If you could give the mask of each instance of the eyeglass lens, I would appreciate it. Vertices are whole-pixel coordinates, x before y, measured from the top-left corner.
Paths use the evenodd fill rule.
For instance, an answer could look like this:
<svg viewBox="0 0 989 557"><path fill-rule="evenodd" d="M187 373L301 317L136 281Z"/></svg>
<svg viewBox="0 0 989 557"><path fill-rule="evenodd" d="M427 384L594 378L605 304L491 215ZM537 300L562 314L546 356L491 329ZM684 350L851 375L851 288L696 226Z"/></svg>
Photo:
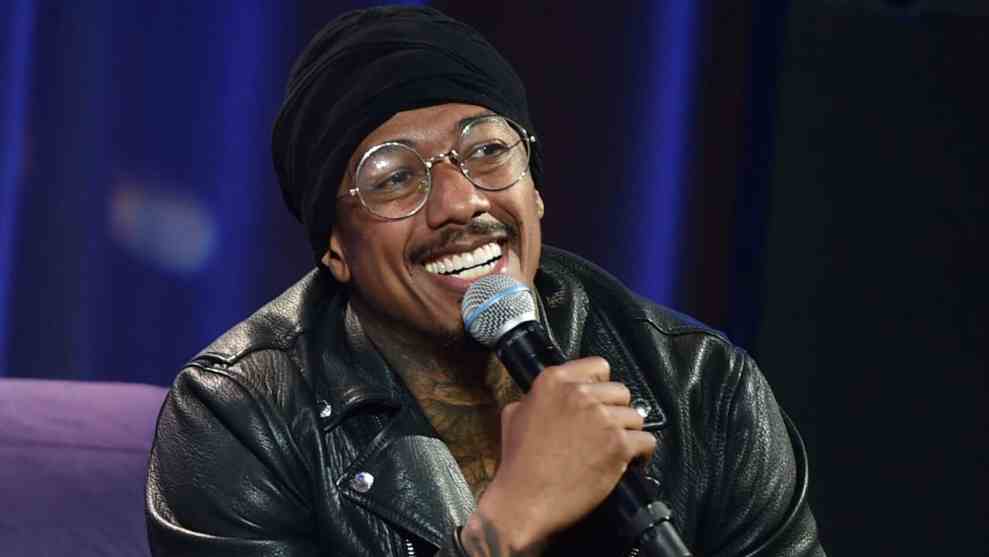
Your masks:
<svg viewBox="0 0 989 557"><path fill-rule="evenodd" d="M410 147L396 143L387 143L370 149L357 170L356 187L363 203L371 212L386 218L400 218L411 215L424 205L430 190L430 176L422 157ZM500 117L492 116L479 118L466 126L455 149L460 160L450 162L460 165L461 172L477 187L489 190L505 189L517 182L527 170L529 157L527 140L515 125Z"/></svg>

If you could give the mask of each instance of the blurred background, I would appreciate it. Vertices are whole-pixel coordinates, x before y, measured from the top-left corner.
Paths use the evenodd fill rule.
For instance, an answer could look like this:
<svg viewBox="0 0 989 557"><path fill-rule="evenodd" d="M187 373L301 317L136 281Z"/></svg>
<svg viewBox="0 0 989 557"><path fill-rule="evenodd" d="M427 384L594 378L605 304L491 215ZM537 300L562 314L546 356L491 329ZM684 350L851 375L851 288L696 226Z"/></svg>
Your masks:
<svg viewBox="0 0 989 557"><path fill-rule="evenodd" d="M478 28L516 67L527 85L537 134L545 149L545 242L585 255L648 297L719 327L756 356L782 405L797 421L811 452L812 503L829 555L987 554L986 393L989 185L988 7L984 1L867 0L718 2L713 0L593 3L561 2L473 2L450 0L428 3ZM169 384L182 364L215 337L301 277L312 265L302 229L285 210L270 164L270 133L292 59L323 24L338 14L373 2L236 0L157 2L6 0L0 11L0 376Z"/></svg>

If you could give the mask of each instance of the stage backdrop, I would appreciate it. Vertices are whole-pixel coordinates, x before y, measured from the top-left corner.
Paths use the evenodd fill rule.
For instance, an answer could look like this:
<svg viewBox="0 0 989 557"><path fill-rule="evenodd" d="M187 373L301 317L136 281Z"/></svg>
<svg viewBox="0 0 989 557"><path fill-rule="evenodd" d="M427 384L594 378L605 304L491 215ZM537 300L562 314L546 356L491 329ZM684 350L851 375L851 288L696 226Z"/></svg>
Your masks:
<svg viewBox="0 0 989 557"><path fill-rule="evenodd" d="M271 168L269 133L293 57L327 20L363 2L274 3L261 0L169 3L99 2L76 3L21 0L3 5L3 158L0 206L0 375L141 381L167 385L183 362L216 336L296 280L312 266L303 233L284 208ZM710 55L711 8L695 2L643 3L606 10L572 4L436 2L436 6L477 26L517 66L529 89L537 131L548 156L545 184L547 241L590 257L656 301L679 306L684 227L697 153L697 126L701 103L719 103L700 90ZM747 10L736 10L739 31L741 52L747 51ZM729 64L745 69L745 54L730 54ZM733 94L745 92L745 79L731 84ZM720 176L734 191L735 171ZM729 122L725 130L735 134L739 122ZM737 137L728 142L730 151L742 143Z"/></svg>

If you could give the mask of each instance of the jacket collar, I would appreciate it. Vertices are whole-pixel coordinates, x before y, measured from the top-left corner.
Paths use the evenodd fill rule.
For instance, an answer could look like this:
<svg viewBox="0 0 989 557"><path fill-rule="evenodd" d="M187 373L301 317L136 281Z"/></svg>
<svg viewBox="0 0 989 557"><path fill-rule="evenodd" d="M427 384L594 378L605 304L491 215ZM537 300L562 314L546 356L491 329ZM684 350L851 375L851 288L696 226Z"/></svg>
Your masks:
<svg viewBox="0 0 989 557"><path fill-rule="evenodd" d="M307 277L313 283L306 288L299 305L302 310L299 348L308 370L325 370L312 379L320 384L323 402L330 404L334 425L353 411L369 405L380 405L396 409L414 401L396 374L388 365L364 333L359 321L349 308L347 294L325 271L319 270ZM581 339L589 305L586 293L579 284L559 276L541 271L537 276L536 283L540 322L568 359L579 357Z"/></svg>
<svg viewBox="0 0 989 557"><path fill-rule="evenodd" d="M349 426L362 429L354 458L331 472L331 480L345 499L368 510L403 530L414 534L437 547L441 546L454 527L464 524L474 509L473 497L455 459L441 440L395 372L390 368L365 334L356 316L349 310L346 293L338 290L320 317L321 326L309 327L300 345L306 365L313 373L324 436L336 428Z"/></svg>

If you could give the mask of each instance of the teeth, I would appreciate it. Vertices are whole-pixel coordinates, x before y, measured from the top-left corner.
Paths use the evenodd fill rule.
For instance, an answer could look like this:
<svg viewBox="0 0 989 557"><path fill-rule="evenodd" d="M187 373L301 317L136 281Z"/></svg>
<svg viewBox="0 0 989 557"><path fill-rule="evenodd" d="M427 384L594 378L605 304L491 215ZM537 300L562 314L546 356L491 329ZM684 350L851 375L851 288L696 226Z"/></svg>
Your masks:
<svg viewBox="0 0 989 557"><path fill-rule="evenodd" d="M487 264L478 266L480 262L488 261L500 257L502 253L501 247L493 242L488 244L481 246L470 252L445 257L440 260L426 263L425 268L428 272L438 274L448 274L454 271L458 271L455 276L466 279L471 279L489 273L494 267L497 261L492 261Z"/></svg>
<svg viewBox="0 0 989 557"><path fill-rule="evenodd" d="M473 279L489 273L495 268L497 262L493 260L493 262L456 273L452 275L462 279Z"/></svg>

